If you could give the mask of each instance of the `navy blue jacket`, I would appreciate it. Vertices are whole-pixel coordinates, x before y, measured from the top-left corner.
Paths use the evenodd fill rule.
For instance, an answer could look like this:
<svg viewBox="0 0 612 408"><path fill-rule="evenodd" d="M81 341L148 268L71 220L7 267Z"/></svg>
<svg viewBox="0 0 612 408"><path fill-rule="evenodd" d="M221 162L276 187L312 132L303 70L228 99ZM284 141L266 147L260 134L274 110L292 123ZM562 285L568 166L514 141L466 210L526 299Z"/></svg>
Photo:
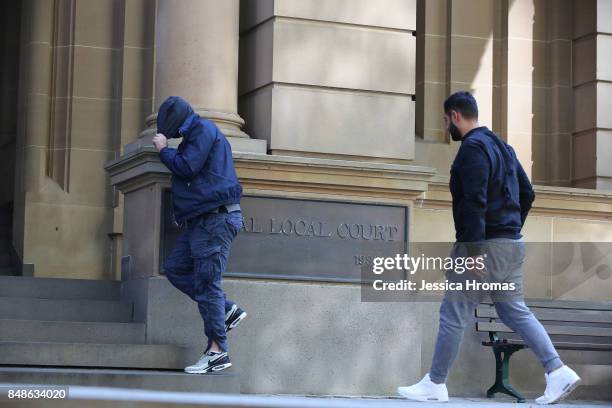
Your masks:
<svg viewBox="0 0 612 408"><path fill-rule="evenodd" d="M177 149L166 147L160 150L160 159L172 173L172 191L174 215L177 222L189 219L214 209L222 205L239 204L242 193L242 188L238 180L233 163L231 146L219 129L212 121L202 118L196 113L190 112L178 130L179 134L183 139Z"/></svg>
<svg viewBox="0 0 612 408"><path fill-rule="evenodd" d="M471 130L462 140L460 148L451 167L450 188L453 200L453 214L457 241L477 243L491 238L502 237L517 239L523 236L520 233L535 196L532 186L512 147L503 141L486 127L482 126Z"/></svg>

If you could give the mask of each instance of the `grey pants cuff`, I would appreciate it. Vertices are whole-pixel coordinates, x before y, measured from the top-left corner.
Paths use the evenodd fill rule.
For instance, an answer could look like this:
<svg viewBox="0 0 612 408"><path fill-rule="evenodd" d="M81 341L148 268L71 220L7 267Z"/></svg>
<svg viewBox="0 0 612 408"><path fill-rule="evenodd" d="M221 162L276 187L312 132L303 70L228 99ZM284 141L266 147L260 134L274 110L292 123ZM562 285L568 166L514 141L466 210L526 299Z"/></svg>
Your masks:
<svg viewBox="0 0 612 408"><path fill-rule="evenodd" d="M549 372L558 368L562 367L564 364L558 355L556 357L549 360L543 364L544 369L548 372Z"/></svg>
<svg viewBox="0 0 612 408"><path fill-rule="evenodd" d="M435 383L439 384L447 382L446 381L446 376L439 376L435 374L433 374L430 370L429 375L430 379Z"/></svg>

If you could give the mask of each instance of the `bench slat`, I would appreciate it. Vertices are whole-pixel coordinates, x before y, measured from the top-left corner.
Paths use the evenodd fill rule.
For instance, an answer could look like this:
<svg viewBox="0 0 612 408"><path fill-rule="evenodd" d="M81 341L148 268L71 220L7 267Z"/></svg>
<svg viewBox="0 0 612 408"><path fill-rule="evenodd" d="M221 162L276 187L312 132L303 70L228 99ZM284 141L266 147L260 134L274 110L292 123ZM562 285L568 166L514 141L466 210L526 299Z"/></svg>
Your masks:
<svg viewBox="0 0 612 408"><path fill-rule="evenodd" d="M536 307L530 307L530 309L534 314L538 320L555 321L578 322L605 323L612 323L612 313L604 313L592 310L548 309ZM488 318L499 318L495 308L487 305L481 305L477 307L476 315L477 317Z"/></svg>
<svg viewBox="0 0 612 408"><path fill-rule="evenodd" d="M559 309L593 310L608 311L612 311L612 302L579 301L575 300L562 300L540 299L525 299L525 303L530 307L535 307ZM492 301L482 302L482 304L492 305Z"/></svg>
<svg viewBox="0 0 612 408"><path fill-rule="evenodd" d="M572 350L597 351L612 351L612 344L585 343L561 342L553 342L553 343L557 349Z"/></svg>
<svg viewBox="0 0 612 408"><path fill-rule="evenodd" d="M569 350L594 351L612 351L612 344L587 343L571 342L553 341L554 346L558 349ZM505 344L512 344L525 345L524 341L519 339L507 339Z"/></svg>
<svg viewBox="0 0 612 408"><path fill-rule="evenodd" d="M571 326L549 325L545 324L544 327L549 335L563 335L582 336L605 337L607 336L612 337L612 328L604 327ZM494 322L477 322L476 327L477 331L485 331L487 332L492 331L509 333L513 333L514 331L502 323Z"/></svg>

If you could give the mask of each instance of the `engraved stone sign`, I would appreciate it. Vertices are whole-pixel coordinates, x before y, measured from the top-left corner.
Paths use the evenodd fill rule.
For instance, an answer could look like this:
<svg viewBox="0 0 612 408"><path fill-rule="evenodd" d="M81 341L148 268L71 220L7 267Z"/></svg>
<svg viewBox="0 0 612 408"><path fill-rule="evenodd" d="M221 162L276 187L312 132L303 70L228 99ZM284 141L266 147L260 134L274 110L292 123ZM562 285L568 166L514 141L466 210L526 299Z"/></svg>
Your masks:
<svg viewBox="0 0 612 408"><path fill-rule="evenodd" d="M247 195L242 198L241 204L245 227L234 240L225 276L238 276L264 278L360 282L361 265L376 256L393 256L407 251L408 210L406 206L379 204L366 204L350 202L253 196ZM173 224L170 192L166 191L164 198L162 244L161 252L162 259L169 254L177 237L182 231Z"/></svg>

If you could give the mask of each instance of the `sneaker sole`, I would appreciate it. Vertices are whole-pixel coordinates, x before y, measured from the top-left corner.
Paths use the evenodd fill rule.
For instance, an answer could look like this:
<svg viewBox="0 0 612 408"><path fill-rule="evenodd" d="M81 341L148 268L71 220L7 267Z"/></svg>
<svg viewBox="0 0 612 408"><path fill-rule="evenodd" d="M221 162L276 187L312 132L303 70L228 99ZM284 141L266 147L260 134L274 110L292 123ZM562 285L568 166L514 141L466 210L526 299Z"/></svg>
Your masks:
<svg viewBox="0 0 612 408"><path fill-rule="evenodd" d="M229 319L229 318L234 312L238 308L236 304L234 304L234 306L226 313L225 320Z"/></svg>
<svg viewBox="0 0 612 408"><path fill-rule="evenodd" d="M582 380L581 378L578 378L575 382L568 385L566 385L567 389L555 399L550 401L542 402L540 402L536 401L537 404L542 405L546 405L558 403L560 401L561 401L571 394L580 384Z"/></svg>
<svg viewBox="0 0 612 408"><path fill-rule="evenodd" d="M442 403L448 402L448 400L433 399L424 397L417 396L413 396L409 394L406 394L398 389L397 392L402 396L408 399L421 402Z"/></svg>
<svg viewBox="0 0 612 408"><path fill-rule="evenodd" d="M226 363L220 365L204 368L206 369L193 370L189 370L185 369L184 371L187 373L192 374L205 374L209 372L217 372L228 368L232 366L232 363Z"/></svg>
<svg viewBox="0 0 612 408"><path fill-rule="evenodd" d="M236 327L243 319L247 317L247 313L246 312L242 312L231 324L227 325L226 332Z"/></svg>
<svg viewBox="0 0 612 408"><path fill-rule="evenodd" d="M232 363L225 363L227 364L217 365L219 366L214 366L211 371L214 372L220 371L228 368L232 366Z"/></svg>
<svg viewBox="0 0 612 408"><path fill-rule="evenodd" d="M547 403L549 404L553 404L563 400L564 399L568 396L579 386L581 382L581 378L578 378L574 383L570 384L566 391L563 392L558 398L553 400L550 402Z"/></svg>

